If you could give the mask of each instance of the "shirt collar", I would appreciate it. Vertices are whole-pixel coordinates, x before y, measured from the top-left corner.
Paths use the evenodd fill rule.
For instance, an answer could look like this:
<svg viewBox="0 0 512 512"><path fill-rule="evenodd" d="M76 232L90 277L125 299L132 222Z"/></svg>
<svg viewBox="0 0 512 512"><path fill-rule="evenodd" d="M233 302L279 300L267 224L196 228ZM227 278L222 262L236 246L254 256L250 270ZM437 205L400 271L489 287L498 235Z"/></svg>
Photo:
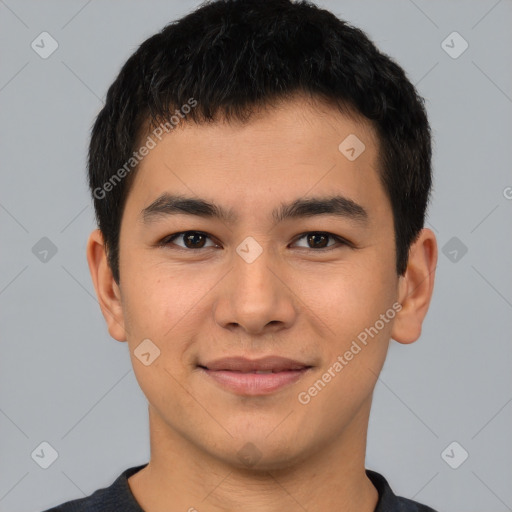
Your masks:
<svg viewBox="0 0 512 512"><path fill-rule="evenodd" d="M374 471L366 469L366 474L378 492L379 498L374 512L394 512L399 502L398 498L391 489L386 479L380 474ZM128 483L128 478L140 470L147 466L147 463L126 470L121 474L113 486L119 486L119 491L129 497L130 501L125 505L128 507L125 512L144 512L136 500L132 493Z"/></svg>

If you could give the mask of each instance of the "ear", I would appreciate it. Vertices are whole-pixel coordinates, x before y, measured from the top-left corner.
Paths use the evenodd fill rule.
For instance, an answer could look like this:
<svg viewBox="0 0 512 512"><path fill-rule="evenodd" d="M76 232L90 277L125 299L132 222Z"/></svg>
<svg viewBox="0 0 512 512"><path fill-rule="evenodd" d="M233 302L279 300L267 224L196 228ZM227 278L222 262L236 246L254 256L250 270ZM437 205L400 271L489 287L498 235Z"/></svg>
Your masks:
<svg viewBox="0 0 512 512"><path fill-rule="evenodd" d="M414 342L420 337L422 324L428 310L433 291L438 254L436 238L433 232L427 228L423 228L416 242L411 245L408 262L405 274L399 278L398 300L403 307L395 317L391 337L400 343L407 344Z"/></svg>
<svg viewBox="0 0 512 512"><path fill-rule="evenodd" d="M96 292L102 313L106 321L109 333L112 337L118 341L126 341L126 333L121 298L121 292L119 287L115 281L108 262L103 236L100 230L96 229L90 234L87 245L87 257L89 268Z"/></svg>

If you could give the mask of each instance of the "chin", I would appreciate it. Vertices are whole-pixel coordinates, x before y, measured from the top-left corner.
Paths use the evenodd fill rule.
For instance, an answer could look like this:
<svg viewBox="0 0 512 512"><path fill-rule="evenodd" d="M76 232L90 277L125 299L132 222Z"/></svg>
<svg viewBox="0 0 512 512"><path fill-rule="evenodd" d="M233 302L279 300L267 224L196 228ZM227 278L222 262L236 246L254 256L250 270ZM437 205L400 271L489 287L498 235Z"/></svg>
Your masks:
<svg viewBox="0 0 512 512"><path fill-rule="evenodd" d="M212 454L220 459L223 459L225 463L240 470L245 470L251 473L255 473L282 470L287 470L295 466L307 458L302 449L295 443L290 443L285 437L281 437L276 436L273 442L265 438L266 433L258 437L256 436L247 436L243 439L241 436L237 436L226 448L226 452L219 453L219 452ZM234 451L231 450L235 447Z"/></svg>

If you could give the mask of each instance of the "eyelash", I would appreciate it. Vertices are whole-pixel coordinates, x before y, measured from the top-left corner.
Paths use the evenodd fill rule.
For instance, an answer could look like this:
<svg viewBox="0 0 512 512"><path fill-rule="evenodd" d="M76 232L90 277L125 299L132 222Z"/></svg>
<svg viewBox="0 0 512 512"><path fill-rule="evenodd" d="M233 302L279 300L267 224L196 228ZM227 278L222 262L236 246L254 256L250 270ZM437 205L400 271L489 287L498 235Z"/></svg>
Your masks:
<svg viewBox="0 0 512 512"><path fill-rule="evenodd" d="M343 246L354 247L352 243L341 237L328 232L320 231L309 231L298 236L293 243L295 243L309 235L313 234L318 235L323 235L334 239ZM187 234L196 234L204 236L213 241L211 237L207 233L200 231L195 231L185 231L166 236L158 244L158 246L167 247L176 239ZM300 247L304 249L316 252L329 252L340 247L335 244L334 245L322 248ZM189 252L194 251L199 251L203 249L210 249L215 247L201 247L196 249L178 246L174 244L176 249Z"/></svg>

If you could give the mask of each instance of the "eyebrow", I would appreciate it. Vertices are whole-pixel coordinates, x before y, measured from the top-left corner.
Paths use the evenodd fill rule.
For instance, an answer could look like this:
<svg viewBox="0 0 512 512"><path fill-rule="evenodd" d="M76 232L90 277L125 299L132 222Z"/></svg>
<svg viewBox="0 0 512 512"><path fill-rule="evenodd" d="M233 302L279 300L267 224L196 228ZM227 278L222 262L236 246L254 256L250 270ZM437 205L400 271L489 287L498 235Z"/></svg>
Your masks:
<svg viewBox="0 0 512 512"><path fill-rule="evenodd" d="M288 219L310 217L322 215L332 215L344 218L362 225L367 224L369 215L366 209L351 199L341 195L324 197L300 198L290 203L282 204L271 213L275 224ZM148 224L160 218L179 214L183 214L207 218L218 219L226 223L236 223L238 216L233 211L200 198L188 197L164 193L140 212L143 223Z"/></svg>

